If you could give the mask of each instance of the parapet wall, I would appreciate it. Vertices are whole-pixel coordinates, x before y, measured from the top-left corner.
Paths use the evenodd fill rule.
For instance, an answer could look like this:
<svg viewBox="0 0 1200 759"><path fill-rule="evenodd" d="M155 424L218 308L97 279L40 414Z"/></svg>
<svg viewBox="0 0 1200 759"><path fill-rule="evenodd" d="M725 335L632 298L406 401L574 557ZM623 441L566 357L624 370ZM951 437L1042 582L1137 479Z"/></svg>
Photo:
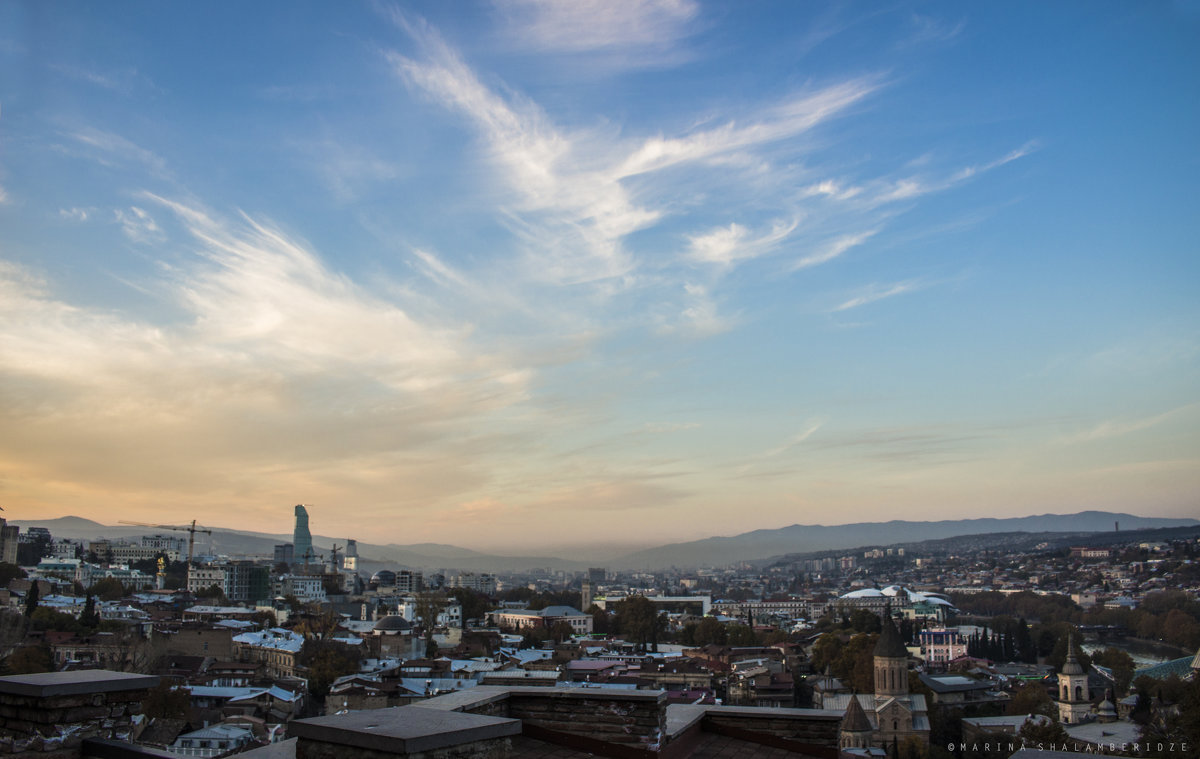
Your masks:
<svg viewBox="0 0 1200 759"><path fill-rule="evenodd" d="M143 700L158 681L158 677L98 670L58 672L0 678L0 753L40 752L47 754L62 752L64 756L78 756L80 743L86 738L129 738L132 716L141 713Z"/></svg>

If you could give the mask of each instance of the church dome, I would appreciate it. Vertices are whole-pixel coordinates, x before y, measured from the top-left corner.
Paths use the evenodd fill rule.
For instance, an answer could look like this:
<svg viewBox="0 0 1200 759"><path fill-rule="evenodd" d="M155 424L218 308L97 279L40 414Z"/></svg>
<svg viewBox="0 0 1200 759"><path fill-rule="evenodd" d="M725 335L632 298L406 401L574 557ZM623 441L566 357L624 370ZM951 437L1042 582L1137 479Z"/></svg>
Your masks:
<svg viewBox="0 0 1200 759"><path fill-rule="evenodd" d="M375 624L373 629L377 632L403 632L411 630L412 626L404 617L397 615L388 615L379 619Z"/></svg>

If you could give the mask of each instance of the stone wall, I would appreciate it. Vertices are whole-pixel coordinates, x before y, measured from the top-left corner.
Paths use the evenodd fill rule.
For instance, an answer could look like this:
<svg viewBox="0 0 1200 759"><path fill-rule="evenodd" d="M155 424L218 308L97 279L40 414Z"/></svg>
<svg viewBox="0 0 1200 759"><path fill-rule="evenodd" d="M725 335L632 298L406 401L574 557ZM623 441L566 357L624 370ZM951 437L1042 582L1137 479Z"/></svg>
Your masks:
<svg viewBox="0 0 1200 759"><path fill-rule="evenodd" d="M584 736L612 743L654 748L659 746L665 733L665 694L657 691L615 691L603 692L575 689L568 691L557 690L542 692L514 691L508 700L508 716L548 730Z"/></svg>
<svg viewBox="0 0 1200 759"><path fill-rule="evenodd" d="M739 707L716 707L707 709L704 719L705 729L733 734L749 734L768 735L804 744L837 748L838 744L841 715L835 712L781 708Z"/></svg>
<svg viewBox="0 0 1200 759"><path fill-rule="evenodd" d="M52 754L63 751L65 756L77 756L84 738L129 738L132 716L141 713L143 700L158 681L158 677L94 670L77 672L61 672L0 678L0 753L40 752Z"/></svg>

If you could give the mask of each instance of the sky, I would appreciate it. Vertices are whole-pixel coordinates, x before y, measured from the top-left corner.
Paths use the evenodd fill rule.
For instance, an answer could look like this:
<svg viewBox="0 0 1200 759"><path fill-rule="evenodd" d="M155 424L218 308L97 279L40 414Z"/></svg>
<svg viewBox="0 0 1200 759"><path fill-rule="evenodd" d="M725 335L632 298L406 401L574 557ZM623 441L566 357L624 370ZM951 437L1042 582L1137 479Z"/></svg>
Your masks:
<svg viewBox="0 0 1200 759"><path fill-rule="evenodd" d="M1065 513L1096 508L1153 516L1200 517L1200 2L831 3L609 0L379 3L0 3L0 504L9 520L78 516L288 533L294 504L307 503L313 532L375 543L446 543L487 551L576 556L788 525Z"/></svg>

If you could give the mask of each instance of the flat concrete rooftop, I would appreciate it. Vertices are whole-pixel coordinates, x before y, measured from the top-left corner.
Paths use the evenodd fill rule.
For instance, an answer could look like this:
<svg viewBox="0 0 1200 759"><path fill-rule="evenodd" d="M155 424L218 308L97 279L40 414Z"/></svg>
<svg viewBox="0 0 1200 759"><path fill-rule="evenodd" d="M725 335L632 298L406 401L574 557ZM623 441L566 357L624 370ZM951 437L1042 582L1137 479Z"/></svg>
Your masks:
<svg viewBox="0 0 1200 759"><path fill-rule="evenodd" d="M522 726L520 720L409 706L370 710L294 721L289 724L288 736L300 739L349 746L396 754L413 754L472 742L510 737L521 734Z"/></svg>
<svg viewBox="0 0 1200 759"><path fill-rule="evenodd" d="M160 680L157 676L101 670L80 670L68 672L54 672L0 677L0 694L40 697L64 695L79 695L154 688Z"/></svg>

